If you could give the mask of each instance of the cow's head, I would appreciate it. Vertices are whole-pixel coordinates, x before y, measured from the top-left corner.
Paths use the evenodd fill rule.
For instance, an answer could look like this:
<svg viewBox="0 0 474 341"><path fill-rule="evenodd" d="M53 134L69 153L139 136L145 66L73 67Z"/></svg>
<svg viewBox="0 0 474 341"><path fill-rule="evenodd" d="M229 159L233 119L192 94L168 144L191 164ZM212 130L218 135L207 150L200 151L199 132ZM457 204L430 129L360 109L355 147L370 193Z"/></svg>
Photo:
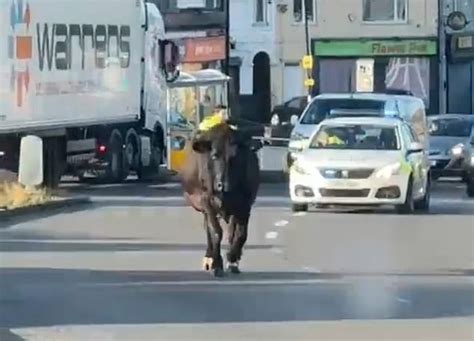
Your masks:
<svg viewBox="0 0 474 341"><path fill-rule="evenodd" d="M228 172L229 160L235 155L237 146L232 141L233 130L228 124L220 124L206 131L198 131L194 136L192 142L192 147L195 152L202 155L204 157L208 181L211 182L207 185L212 186L213 192L222 193L229 190L229 183Z"/></svg>

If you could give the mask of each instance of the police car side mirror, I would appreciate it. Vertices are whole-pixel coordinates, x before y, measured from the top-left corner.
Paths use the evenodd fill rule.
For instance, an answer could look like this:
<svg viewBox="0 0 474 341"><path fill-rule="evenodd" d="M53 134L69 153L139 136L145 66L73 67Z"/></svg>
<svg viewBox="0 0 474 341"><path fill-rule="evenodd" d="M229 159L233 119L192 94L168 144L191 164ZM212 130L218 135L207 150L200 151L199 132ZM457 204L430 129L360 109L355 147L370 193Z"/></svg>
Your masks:
<svg viewBox="0 0 474 341"><path fill-rule="evenodd" d="M411 143L407 151L408 156L409 154L418 153L423 151L423 145L421 143L417 142L412 142L414 143Z"/></svg>

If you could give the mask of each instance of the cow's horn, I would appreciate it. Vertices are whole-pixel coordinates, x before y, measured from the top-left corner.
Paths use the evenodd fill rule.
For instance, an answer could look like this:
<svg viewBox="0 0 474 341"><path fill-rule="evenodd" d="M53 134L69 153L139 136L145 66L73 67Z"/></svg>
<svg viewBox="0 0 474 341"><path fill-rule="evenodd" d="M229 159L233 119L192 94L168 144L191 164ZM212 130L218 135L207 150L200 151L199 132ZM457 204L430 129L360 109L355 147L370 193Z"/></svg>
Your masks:
<svg viewBox="0 0 474 341"><path fill-rule="evenodd" d="M237 126L230 124L229 123L229 127L230 129L235 131L238 130Z"/></svg>

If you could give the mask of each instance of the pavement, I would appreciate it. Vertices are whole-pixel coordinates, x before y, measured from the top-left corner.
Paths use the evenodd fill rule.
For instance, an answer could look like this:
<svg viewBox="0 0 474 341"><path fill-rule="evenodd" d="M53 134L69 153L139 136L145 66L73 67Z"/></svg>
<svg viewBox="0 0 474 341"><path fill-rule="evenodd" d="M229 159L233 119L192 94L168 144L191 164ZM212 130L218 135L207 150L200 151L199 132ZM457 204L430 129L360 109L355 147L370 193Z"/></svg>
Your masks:
<svg viewBox="0 0 474 341"><path fill-rule="evenodd" d="M200 269L205 243L201 216L185 205L178 184L142 184L130 181L122 185L105 185L65 183L62 188L73 196L90 195L93 204L0 223L0 340L313 340L317 339L374 340L402 339L433 340L474 340L474 201L466 198L463 184L455 183L438 183L434 190L432 210L429 214L401 216L388 209L372 211L312 211L305 214L293 214L289 209L286 186L282 184L264 184L252 215L248 240L241 265L242 274L216 279Z"/></svg>

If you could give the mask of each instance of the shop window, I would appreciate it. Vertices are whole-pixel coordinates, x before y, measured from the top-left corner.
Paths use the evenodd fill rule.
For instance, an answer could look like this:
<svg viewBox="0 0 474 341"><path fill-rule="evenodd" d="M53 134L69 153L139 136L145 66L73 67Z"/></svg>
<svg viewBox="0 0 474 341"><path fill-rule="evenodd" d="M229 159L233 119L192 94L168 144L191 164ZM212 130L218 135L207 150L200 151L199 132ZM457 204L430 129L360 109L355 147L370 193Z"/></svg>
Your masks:
<svg viewBox="0 0 474 341"><path fill-rule="evenodd" d="M363 0L363 21L368 22L407 22L407 16L408 0Z"/></svg>
<svg viewBox="0 0 474 341"><path fill-rule="evenodd" d="M308 22L315 22L316 14L316 0L293 0L293 11L294 21L297 23L304 23L305 19L304 13L306 12L306 14Z"/></svg>
<svg viewBox="0 0 474 341"><path fill-rule="evenodd" d="M385 84L387 89L395 89L408 90L416 96L424 101L427 108L430 106L430 58L426 57L394 57L389 59L385 75Z"/></svg>
<svg viewBox="0 0 474 341"><path fill-rule="evenodd" d="M347 59L338 58L330 59L326 59L324 58L319 60L319 87L320 93L343 93L354 92L356 89L356 85L357 59L353 58Z"/></svg>
<svg viewBox="0 0 474 341"><path fill-rule="evenodd" d="M269 21L268 18L268 0L255 0L255 4L254 21L255 23L260 24L267 25Z"/></svg>
<svg viewBox="0 0 474 341"><path fill-rule="evenodd" d="M216 10L223 10L223 0L160 0L162 1L153 0L153 2L157 3L160 9L165 10L169 9L174 11L182 9L193 9Z"/></svg>

